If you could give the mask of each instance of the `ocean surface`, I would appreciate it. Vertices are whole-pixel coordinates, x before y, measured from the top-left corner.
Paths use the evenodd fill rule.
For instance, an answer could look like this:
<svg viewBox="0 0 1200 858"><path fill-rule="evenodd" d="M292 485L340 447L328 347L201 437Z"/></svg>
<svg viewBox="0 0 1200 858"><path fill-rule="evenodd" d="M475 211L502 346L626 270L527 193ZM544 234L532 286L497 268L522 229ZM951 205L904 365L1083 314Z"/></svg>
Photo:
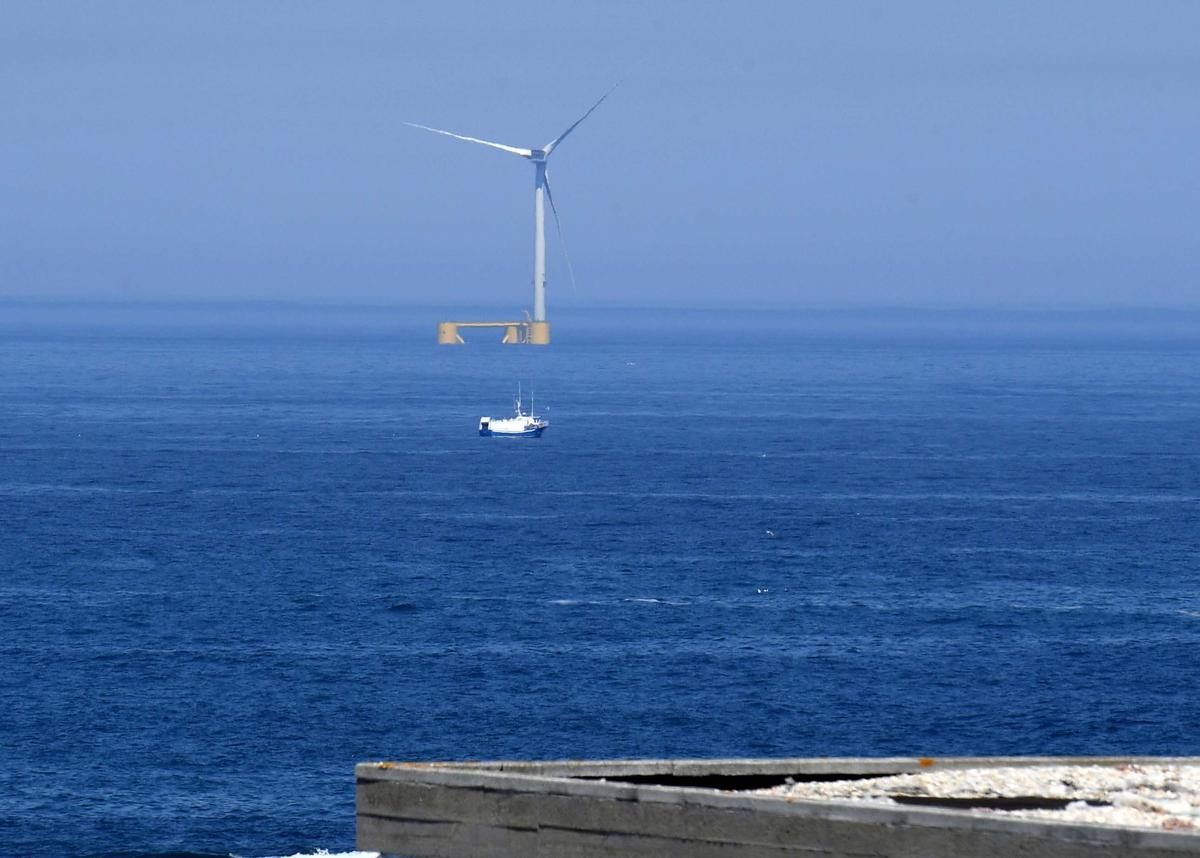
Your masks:
<svg viewBox="0 0 1200 858"><path fill-rule="evenodd" d="M0 323L0 855L283 855L354 849L353 764L374 759L872 755L1200 753L1200 356L1199 317L843 313L767 317L610 311L559 317L550 349L499 347L486 330L461 349L433 346L435 313L266 307L16 309ZM506 415L519 380L553 424L541 440L480 439L479 415Z"/></svg>

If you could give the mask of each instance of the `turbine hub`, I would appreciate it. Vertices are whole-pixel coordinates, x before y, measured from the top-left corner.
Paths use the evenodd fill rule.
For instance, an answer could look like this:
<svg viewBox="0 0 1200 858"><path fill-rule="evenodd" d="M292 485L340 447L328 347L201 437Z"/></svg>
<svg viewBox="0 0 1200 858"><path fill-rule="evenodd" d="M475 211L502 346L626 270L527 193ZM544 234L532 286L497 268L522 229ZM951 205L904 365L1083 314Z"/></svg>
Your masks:
<svg viewBox="0 0 1200 858"><path fill-rule="evenodd" d="M545 162L547 158L545 150L539 149L532 149L529 158L530 160L536 162Z"/></svg>

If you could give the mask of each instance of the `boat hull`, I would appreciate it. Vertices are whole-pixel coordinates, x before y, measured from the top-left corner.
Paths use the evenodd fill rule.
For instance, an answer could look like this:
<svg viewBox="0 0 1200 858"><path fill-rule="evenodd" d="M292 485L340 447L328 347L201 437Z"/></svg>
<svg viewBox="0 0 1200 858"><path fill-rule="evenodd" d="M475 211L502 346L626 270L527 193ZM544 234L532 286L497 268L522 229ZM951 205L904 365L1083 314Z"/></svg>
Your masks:
<svg viewBox="0 0 1200 858"><path fill-rule="evenodd" d="M541 436L546 427L539 427L530 430L512 431L495 431L491 429L480 429L478 434L482 437L525 438L536 438Z"/></svg>

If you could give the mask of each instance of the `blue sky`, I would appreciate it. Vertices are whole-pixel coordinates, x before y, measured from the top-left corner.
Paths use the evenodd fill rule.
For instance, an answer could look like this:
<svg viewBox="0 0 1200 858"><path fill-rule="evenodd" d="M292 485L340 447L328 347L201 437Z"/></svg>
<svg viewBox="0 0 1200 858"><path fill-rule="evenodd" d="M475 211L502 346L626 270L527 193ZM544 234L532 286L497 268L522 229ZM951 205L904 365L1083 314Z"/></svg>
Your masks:
<svg viewBox="0 0 1200 858"><path fill-rule="evenodd" d="M755 304L780 307L1200 305L1200 169L1197 165L1200 5L1192 3L559 3L127 3L6 2L0 42L0 297L529 305L532 258L532 169L518 157L406 128L405 119L526 147L550 141L618 78L624 84L554 155L550 173L580 287L575 296L551 231L549 306L554 306Z"/></svg>

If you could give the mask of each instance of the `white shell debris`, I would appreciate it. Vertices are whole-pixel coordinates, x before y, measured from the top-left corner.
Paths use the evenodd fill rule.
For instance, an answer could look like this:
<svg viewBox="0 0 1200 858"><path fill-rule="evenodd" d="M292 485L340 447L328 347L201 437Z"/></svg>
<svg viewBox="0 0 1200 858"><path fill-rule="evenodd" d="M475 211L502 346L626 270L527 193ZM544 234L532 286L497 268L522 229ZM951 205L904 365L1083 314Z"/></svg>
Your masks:
<svg viewBox="0 0 1200 858"><path fill-rule="evenodd" d="M1061 766L1045 765L942 770L855 780L788 783L756 792L792 799L821 799L854 800L895 804L893 797L914 797L988 800L997 798L1070 800L1063 809L1012 809L972 808L970 812L1025 818L1160 829L1200 834L1200 765L1150 765L1131 764L1116 766Z"/></svg>

